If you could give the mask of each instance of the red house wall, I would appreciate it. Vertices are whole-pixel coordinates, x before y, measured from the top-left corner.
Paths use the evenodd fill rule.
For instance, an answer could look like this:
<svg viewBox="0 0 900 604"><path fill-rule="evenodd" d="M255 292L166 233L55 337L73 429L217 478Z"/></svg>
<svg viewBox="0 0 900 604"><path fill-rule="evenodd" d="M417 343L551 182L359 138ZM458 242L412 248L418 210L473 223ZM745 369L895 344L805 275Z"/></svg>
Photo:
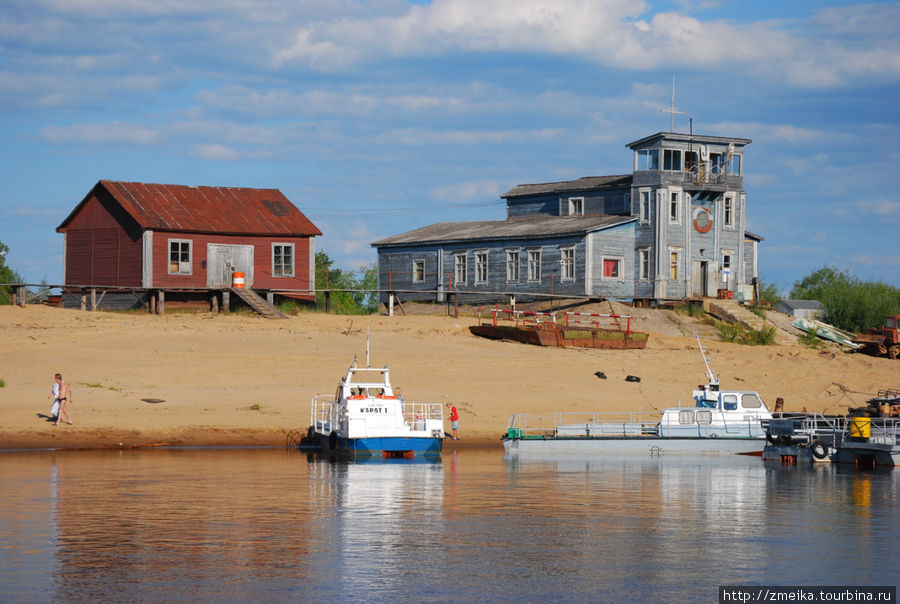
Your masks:
<svg viewBox="0 0 900 604"><path fill-rule="evenodd" d="M207 285L207 268L204 263L207 259L207 244L244 245L252 245L254 249L254 273L252 287L256 289L275 290L306 290L310 288L309 273L310 251L310 238L306 237L221 235L155 231L153 235L153 287L164 288L205 289ZM169 274L169 243L170 239L187 240L192 242L191 275ZM272 275L272 243L294 243L294 277L276 277Z"/></svg>
<svg viewBox="0 0 900 604"><path fill-rule="evenodd" d="M92 196L66 228L65 271L65 283L69 285L107 285L141 287L142 277L142 252L141 231L130 217L124 214L116 204Z"/></svg>

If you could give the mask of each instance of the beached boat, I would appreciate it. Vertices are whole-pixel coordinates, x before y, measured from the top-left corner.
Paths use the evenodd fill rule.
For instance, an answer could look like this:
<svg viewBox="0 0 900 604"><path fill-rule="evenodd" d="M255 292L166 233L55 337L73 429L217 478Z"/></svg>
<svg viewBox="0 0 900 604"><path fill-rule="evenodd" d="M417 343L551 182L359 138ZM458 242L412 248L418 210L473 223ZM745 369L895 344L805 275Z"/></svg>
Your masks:
<svg viewBox="0 0 900 604"><path fill-rule="evenodd" d="M359 367L355 359L338 385L335 395L315 395L311 404L311 423L306 441L317 444L324 451L358 457L374 456L389 457L413 457L423 455L440 455L443 442L443 409L441 403L419 403L404 400L391 384L388 367L373 368L368 365L368 344L367 340L366 367Z"/></svg>
<svg viewBox="0 0 900 604"><path fill-rule="evenodd" d="M718 376L710 369L707 355L701 345L701 352L706 365L708 382L693 391L694 406L690 407L670 407L654 413L629 412L611 413L554 413L543 416L528 414L512 414L502 440L506 454L552 454L565 453L587 455L623 452L677 454L762 453L766 435L762 423L773 416L758 392L741 390L721 390Z"/></svg>
<svg viewBox="0 0 900 604"><path fill-rule="evenodd" d="M491 339L511 341L543 346L619 349L641 349L645 348L649 335L644 332L633 331L631 327L631 317L622 315L570 312L564 313L562 322L558 322L556 313L499 309L491 309L491 322L485 322L469 327L471 334Z"/></svg>

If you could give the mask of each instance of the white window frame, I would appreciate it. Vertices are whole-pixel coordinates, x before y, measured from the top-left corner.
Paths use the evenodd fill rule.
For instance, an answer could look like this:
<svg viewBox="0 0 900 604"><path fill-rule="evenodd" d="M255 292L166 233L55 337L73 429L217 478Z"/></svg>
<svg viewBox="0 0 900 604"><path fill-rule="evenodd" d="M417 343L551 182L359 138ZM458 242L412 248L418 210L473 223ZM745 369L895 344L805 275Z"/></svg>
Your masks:
<svg viewBox="0 0 900 604"><path fill-rule="evenodd" d="M639 202L638 211L639 223L648 225L652 223L651 219L652 215L651 209L652 207L652 189L639 189Z"/></svg>
<svg viewBox="0 0 900 604"><path fill-rule="evenodd" d="M625 270L625 262L623 256L614 256L608 255L601 257L601 280L606 281L615 281L624 282L625 278L624 274ZM607 276L605 273L605 266L607 261L616 261L618 265L618 276Z"/></svg>
<svg viewBox="0 0 900 604"><path fill-rule="evenodd" d="M168 274L175 275L192 275L193 260L193 244L192 240L186 239L168 239ZM172 248L173 244L178 244L178 260L172 261ZM181 246L187 243L187 261L180 260L183 252Z"/></svg>
<svg viewBox="0 0 900 604"><path fill-rule="evenodd" d="M574 216L584 216L584 197L571 197L561 202L563 206L564 214L561 210L561 215Z"/></svg>
<svg viewBox="0 0 900 604"><path fill-rule="evenodd" d="M650 247L643 247L638 249L639 253L639 266L638 268L640 281L648 281L651 279L650 254Z"/></svg>
<svg viewBox="0 0 900 604"><path fill-rule="evenodd" d="M518 247L517 249L510 249L506 250L506 277L507 283L518 283L520 276L520 263L521 251Z"/></svg>
<svg viewBox="0 0 900 604"><path fill-rule="evenodd" d="M574 282L576 279L576 245L572 245L560 246L560 282Z"/></svg>
<svg viewBox="0 0 900 604"><path fill-rule="evenodd" d="M467 252L456 252L454 255L454 282L456 286L461 285L465 286L467 282Z"/></svg>
<svg viewBox="0 0 900 604"><path fill-rule="evenodd" d="M474 252L475 262L475 285L483 285L489 282L489 250L477 250Z"/></svg>
<svg viewBox="0 0 900 604"><path fill-rule="evenodd" d="M527 282L532 283L541 282L541 276L542 250L539 248L527 249Z"/></svg>
<svg viewBox="0 0 900 604"><path fill-rule="evenodd" d="M724 196L723 201L723 228L731 229L733 230L735 226L735 212L736 210L735 197L732 193Z"/></svg>
<svg viewBox="0 0 900 604"><path fill-rule="evenodd" d="M675 189L670 189L669 194L669 205L668 212L670 224L681 224L682 222L681 215L682 217L682 191ZM673 209L675 214L673 217Z"/></svg>
<svg viewBox="0 0 900 604"><path fill-rule="evenodd" d="M663 152L662 169L666 171L682 172L683 164L682 150L678 149L664 149ZM678 167L672 167L666 168L666 155L668 155L672 158L670 164L677 164Z"/></svg>
<svg viewBox="0 0 900 604"><path fill-rule="evenodd" d="M273 278L292 278L295 276L296 254L296 248L294 243L284 242L272 242L271 247L272 257L272 274ZM284 249L290 249L290 266L287 271L284 264ZM281 255L281 268L277 270L277 264L276 259ZM277 248L281 248L280 255Z"/></svg>
<svg viewBox="0 0 900 604"><path fill-rule="evenodd" d="M635 151L635 171L660 170L660 149L656 148L647 148Z"/></svg>
<svg viewBox="0 0 900 604"><path fill-rule="evenodd" d="M425 280L425 259L413 259L412 280L413 283L423 283Z"/></svg>

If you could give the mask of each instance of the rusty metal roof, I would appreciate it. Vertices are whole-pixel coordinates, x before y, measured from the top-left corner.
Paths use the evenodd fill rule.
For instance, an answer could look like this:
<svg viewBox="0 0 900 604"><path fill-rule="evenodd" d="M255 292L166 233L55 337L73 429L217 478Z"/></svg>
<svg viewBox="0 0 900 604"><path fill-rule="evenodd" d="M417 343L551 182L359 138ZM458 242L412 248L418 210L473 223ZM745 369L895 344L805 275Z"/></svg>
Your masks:
<svg viewBox="0 0 900 604"><path fill-rule="evenodd" d="M260 189L246 188L172 185L100 180L92 190L59 226L56 231L64 231L68 224L90 198L105 191L144 229L155 230L224 234L314 236L322 234L316 226L277 189Z"/></svg>

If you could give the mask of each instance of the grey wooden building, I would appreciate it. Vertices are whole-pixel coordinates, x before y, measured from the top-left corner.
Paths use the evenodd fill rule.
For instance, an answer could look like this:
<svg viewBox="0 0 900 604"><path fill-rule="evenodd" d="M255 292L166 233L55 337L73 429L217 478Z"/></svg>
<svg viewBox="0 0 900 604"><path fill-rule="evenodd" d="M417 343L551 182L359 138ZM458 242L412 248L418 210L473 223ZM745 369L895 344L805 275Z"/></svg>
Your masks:
<svg viewBox="0 0 900 604"><path fill-rule="evenodd" d="M443 301L448 292L460 293L466 303L497 301L504 295L514 295L521 301L547 294L630 301L657 302L714 296L724 291L740 299L751 299L758 274L758 245L762 238L746 231L746 196L743 186L743 156L750 139L659 132L626 145L632 152L632 174L588 177L569 181L518 185L500 197L506 200L507 214L505 220L437 223L371 243L378 251L379 289L403 292L404 299Z"/></svg>

